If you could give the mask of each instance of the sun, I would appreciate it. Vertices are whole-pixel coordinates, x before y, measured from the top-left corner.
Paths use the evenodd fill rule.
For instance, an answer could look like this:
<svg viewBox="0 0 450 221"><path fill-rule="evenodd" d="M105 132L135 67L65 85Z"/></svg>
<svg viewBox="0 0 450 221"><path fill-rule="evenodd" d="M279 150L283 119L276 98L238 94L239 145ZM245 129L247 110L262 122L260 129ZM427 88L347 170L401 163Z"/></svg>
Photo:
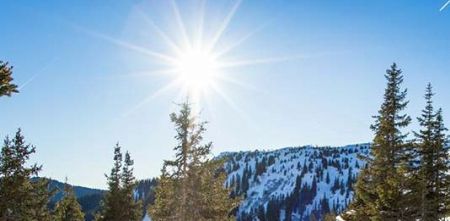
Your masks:
<svg viewBox="0 0 450 221"><path fill-rule="evenodd" d="M178 80L189 94L193 96L199 96L199 94L204 93L211 88L217 79L219 74L220 65L219 64L218 58L211 53L206 50L198 49L193 49L183 50L174 60L173 65L175 67L175 71Z"/></svg>
<svg viewBox="0 0 450 221"><path fill-rule="evenodd" d="M139 108L156 97L169 91L177 91L176 100L187 98L198 105L209 102L217 97L222 98L231 107L240 113L239 105L235 104L234 99L228 95L225 86L234 85L246 87L252 86L235 78L236 74L230 73L237 68L244 66L269 63L295 59L297 56L289 56L266 58L256 58L252 59L240 58L235 54L231 57L233 51L263 28L265 23L257 24L254 29L249 29L247 33L237 33L236 39L225 39L225 34L234 15L243 0L230 1L230 10L223 10L224 14L219 15L219 21L206 15L207 0L199 0L192 7L194 13L185 13L196 16L183 17L176 0L163 1L163 7L155 5L148 8L161 8L162 13L171 15L168 23L163 25L157 25L156 21L165 21L156 16L153 20L151 15L137 6L135 13L138 19L143 21L144 25L139 25L137 30L145 32L150 31L147 36L154 36L153 47L143 47L132 42L120 40L106 35L86 30L89 34L103 39L124 48L144 55L156 69L136 74L151 79L157 75L168 75L170 79L167 84L148 96L130 110L127 114ZM141 24L141 22L130 22L130 24Z"/></svg>

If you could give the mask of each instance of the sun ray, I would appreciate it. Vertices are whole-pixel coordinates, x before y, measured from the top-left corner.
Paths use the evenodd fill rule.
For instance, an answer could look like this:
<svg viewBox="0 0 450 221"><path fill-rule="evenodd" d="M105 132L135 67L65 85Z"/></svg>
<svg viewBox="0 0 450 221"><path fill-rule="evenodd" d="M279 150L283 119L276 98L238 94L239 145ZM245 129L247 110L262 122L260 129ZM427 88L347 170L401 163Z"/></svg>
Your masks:
<svg viewBox="0 0 450 221"><path fill-rule="evenodd" d="M219 65L220 68L231 68L243 66L259 64L264 64L268 63L281 62L286 61L299 59L308 57L306 56L288 56L286 57L277 57L269 58L253 59L236 61L222 62Z"/></svg>
<svg viewBox="0 0 450 221"><path fill-rule="evenodd" d="M143 100L131 108L122 115L124 116L128 116L130 115L152 100L160 96L166 92L177 87L180 83L177 78L165 86L161 88L152 94L143 99Z"/></svg>
<svg viewBox="0 0 450 221"><path fill-rule="evenodd" d="M137 104L134 106L130 108L124 113L122 115L123 117L127 117L131 115L136 111L138 110L153 99L151 95L149 96L148 96L141 101Z"/></svg>
<svg viewBox="0 0 450 221"><path fill-rule="evenodd" d="M186 47L190 48L192 47L191 45L190 38L189 38L184 24L182 20L181 15L179 11L177 3L176 4L175 0L170 0L170 1L174 15L175 15L176 22L181 33L182 37L182 39Z"/></svg>
<svg viewBox="0 0 450 221"><path fill-rule="evenodd" d="M257 91L257 88L254 86L247 83L245 83L229 76L225 75L218 75L217 78L219 79L230 83L241 87L250 90Z"/></svg>
<svg viewBox="0 0 450 221"><path fill-rule="evenodd" d="M137 77L135 78L143 77L162 76L169 75L173 75L177 73L178 71L177 69L173 68L170 68L166 69L162 69L147 71L140 71L113 75L113 77Z"/></svg>
<svg viewBox="0 0 450 221"><path fill-rule="evenodd" d="M225 18L217 31L213 37L207 48L208 51L212 51L215 47L218 41L222 36L224 32L228 26L232 18L239 7L242 1L243 0L237 0L230 11Z"/></svg>
<svg viewBox="0 0 450 221"><path fill-rule="evenodd" d="M181 53L181 48L160 28L153 22L153 20L148 17L142 10L138 9L137 9L140 15L141 15L145 22L149 24L164 41L168 46L178 54Z"/></svg>
<svg viewBox="0 0 450 221"><path fill-rule="evenodd" d="M162 95L163 93L172 89L174 89L179 85L182 83L178 80L180 79L175 79L165 86L161 88L152 94L151 97L153 99L158 97Z"/></svg>
<svg viewBox="0 0 450 221"><path fill-rule="evenodd" d="M82 30L90 35L95 37L100 38L116 45L127 49L147 55L167 62L172 63L176 61L177 60L173 57L166 54L161 53L152 51L147 49L128 42L116 39L106 35L87 30L88 29L81 28L79 27L80 30Z"/></svg>
<svg viewBox="0 0 450 221"><path fill-rule="evenodd" d="M265 25L262 25L250 32L243 36L238 40L232 43L215 54L215 56L220 57L226 54L235 48L239 46L243 43L247 41L249 39L255 34L263 29L268 24L263 24Z"/></svg>
<svg viewBox="0 0 450 221"><path fill-rule="evenodd" d="M214 107L212 104L212 101L210 96L205 96L205 97L204 101L205 99L206 108L209 108L210 109L209 113L211 116L211 120L213 120L217 118L217 114L216 111L212 110Z"/></svg>
<svg viewBox="0 0 450 221"><path fill-rule="evenodd" d="M201 0L199 12L199 16L198 20L196 38L195 43L195 47L197 47L197 48L202 46L203 36L203 32L204 32L203 28L204 24L204 20L205 10L206 0Z"/></svg>
<svg viewBox="0 0 450 221"><path fill-rule="evenodd" d="M227 104L228 105L241 116L242 119L248 119L248 117L243 110L239 108L237 104L216 84L214 82L212 85L212 88Z"/></svg>
<svg viewBox="0 0 450 221"><path fill-rule="evenodd" d="M176 75L177 71L176 69L160 69L158 70L140 71L124 73L113 74L103 75L98 78L105 80L123 79L127 79L134 78L136 79L138 78L142 78L157 77L161 77L166 76L171 77Z"/></svg>
<svg viewBox="0 0 450 221"><path fill-rule="evenodd" d="M211 23L215 19L208 19L206 11L207 6L207 0L200 0L194 8L195 12L191 18L194 23L189 23L183 19L184 11L180 11L183 5L175 0L169 0L169 13L173 16L171 28L155 23L160 20L153 18L143 12L139 7L137 11L155 34L160 42L166 47L169 54L154 51L104 35L92 33L96 36L125 48L136 51L160 60L165 63L164 69L150 71L143 73L128 74L131 76L140 77L162 75L172 78L166 85L144 99L124 114L128 115L169 90L176 89L176 101L187 97L198 105L211 97L211 93L217 94L228 105L244 119L248 118L245 114L223 88L225 83L256 91L256 87L235 79L228 69L244 66L287 61L307 57L305 56L290 56L235 60L230 56L231 52L246 42L261 30L267 26L268 22L259 25L254 29L240 36L234 41L226 42L225 35L230 27L231 23L242 3L242 0L234 0L231 4L229 9L224 12L217 24ZM218 27L210 32L205 33L205 27Z"/></svg>

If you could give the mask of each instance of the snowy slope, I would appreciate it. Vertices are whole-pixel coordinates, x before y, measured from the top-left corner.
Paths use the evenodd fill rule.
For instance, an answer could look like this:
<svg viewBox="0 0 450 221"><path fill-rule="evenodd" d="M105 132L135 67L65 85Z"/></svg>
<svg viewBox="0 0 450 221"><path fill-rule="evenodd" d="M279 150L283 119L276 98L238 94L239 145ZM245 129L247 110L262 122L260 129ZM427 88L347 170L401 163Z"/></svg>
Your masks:
<svg viewBox="0 0 450 221"><path fill-rule="evenodd" d="M360 144L341 147L316 147L308 146L282 149L273 151L260 151L229 153L221 154L230 158L225 165L228 176L225 186L234 188L233 195L243 195L244 199L238 211L238 220L296 220L300 221L309 220L311 215L320 220L322 214L331 211L339 212L346 208L353 196L353 190L352 186L360 169L366 164L357 155L368 156L370 144Z"/></svg>

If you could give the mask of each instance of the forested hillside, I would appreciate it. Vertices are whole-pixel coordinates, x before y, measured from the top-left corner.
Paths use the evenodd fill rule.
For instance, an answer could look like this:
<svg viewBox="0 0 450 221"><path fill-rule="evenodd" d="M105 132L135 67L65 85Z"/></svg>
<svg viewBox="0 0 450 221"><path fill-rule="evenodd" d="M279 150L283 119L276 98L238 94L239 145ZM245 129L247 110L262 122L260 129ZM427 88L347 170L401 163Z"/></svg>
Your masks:
<svg viewBox="0 0 450 221"><path fill-rule="evenodd" d="M228 153L221 154L225 157L230 157L225 166L228 176L225 186L234 186L233 195L242 195L244 199L238 211L238 220L253 220L256 216L261 220L310 220L311 215L320 220L322 215L331 212L340 212L344 210L353 198L353 185L360 169L366 165L358 156L366 156L369 152L370 144L360 144L341 147L314 147L310 146L287 148L271 151L259 151Z"/></svg>
<svg viewBox="0 0 450 221"><path fill-rule="evenodd" d="M353 186L359 171L365 164L358 156L366 156L369 152L370 144L358 144L341 147L315 147L311 146L293 147L270 151L228 152L220 155L228 159L224 165L228 175L225 186L234 186L232 195L241 195L244 199L238 210L238 220L247 221L257 217L261 220L310 220L311 215L320 220L325 213L334 212L338 213L346 209L353 196ZM75 186L75 192L88 220L92 219L92 215L98 208L103 192L104 191ZM154 202L154 188L157 183L156 179L139 180L134 196L142 200L145 208ZM63 183L52 180L52 185L62 187ZM58 193L54 199L58 199Z"/></svg>

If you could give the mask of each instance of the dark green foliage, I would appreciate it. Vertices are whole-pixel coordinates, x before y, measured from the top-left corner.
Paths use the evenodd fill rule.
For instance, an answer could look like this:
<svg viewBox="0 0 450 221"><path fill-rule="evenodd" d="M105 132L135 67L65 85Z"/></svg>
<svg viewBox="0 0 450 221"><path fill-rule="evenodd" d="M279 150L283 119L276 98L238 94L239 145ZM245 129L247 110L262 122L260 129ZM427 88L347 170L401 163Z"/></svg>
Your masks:
<svg viewBox="0 0 450 221"><path fill-rule="evenodd" d="M418 120L422 130L414 134L417 138L415 144L404 142L406 135L401 133L400 129L407 126L410 121L409 116L399 114L408 104L404 101L407 91L400 91L399 87L403 80L401 73L394 64L387 73L388 85L385 94L385 99L374 126L375 136L372 152L373 158L367 159L370 166L362 170L356 184L356 197L351 206L351 212L343 215L348 220L414 220L433 221L443 219L449 213L450 181L448 173L450 169L450 161L447 148L448 142L442 117L442 110L435 111L432 100L433 94L431 84L427 86L425 97L426 105Z"/></svg>
<svg viewBox="0 0 450 221"><path fill-rule="evenodd" d="M431 84L428 84L425 96L426 102L426 106L418 120L422 129L416 134L417 140L419 167L418 178L420 182L420 189L418 189L418 202L421 202L420 209L420 219L424 221L429 221L438 220L444 217L448 211L450 192L450 181L447 173L450 169L448 151L446 147L447 141L445 134L446 129L443 124L442 115L442 110L434 111L432 99L433 94Z"/></svg>
<svg viewBox="0 0 450 221"><path fill-rule="evenodd" d="M142 209L143 213L146 213L146 211L150 205L154 204L155 198L155 189L159 181L155 178L150 179L138 180L135 190L140 200L142 200Z"/></svg>
<svg viewBox="0 0 450 221"><path fill-rule="evenodd" d="M131 158L129 152L126 152L125 155L124 164L122 170L121 180L122 196L122 208L123 214L122 219L132 221L139 221L142 217L142 201L136 201L134 194L134 190L137 184L133 174L133 170L132 165L133 167L134 162Z"/></svg>
<svg viewBox="0 0 450 221"><path fill-rule="evenodd" d="M94 220L94 215L100 211L100 205L105 193L100 190L84 188L75 185L74 189L77 196L83 212L85 213L85 220L88 221ZM134 190L136 193L136 198L142 201L142 205L140 209L141 210L140 214L144 214L149 205L154 204L154 189L158 183L158 179L147 179L143 180L139 180Z"/></svg>
<svg viewBox="0 0 450 221"><path fill-rule="evenodd" d="M114 147L114 165L109 176L107 176L108 185L108 189L101 206L101 212L96 216L96 220L101 221L121 221L125 220L130 221L139 221L142 217L142 213L141 202L134 199L133 193L136 182L133 173L133 162L128 152L125 155L125 161L123 158L119 144Z"/></svg>
<svg viewBox="0 0 450 221"><path fill-rule="evenodd" d="M230 213L237 205L237 199L230 199L230 189L224 188L225 174L221 168L224 162L209 159L212 143L202 144L203 134L206 130L205 127L205 122L197 123L197 116L192 114L191 105L188 103L183 103L179 114L174 113L170 115L172 121L175 125L178 144L175 148L175 159L170 161L165 161L162 171L159 184L156 189L156 197L155 204L149 208L149 212L153 220L158 221L168 221L172 220L195 221L212 220L219 221L231 219Z"/></svg>
<svg viewBox="0 0 450 221"><path fill-rule="evenodd" d="M174 212L176 208L176 200L177 195L175 193L177 187L176 184L175 179L171 177L167 171L166 166L163 166L162 173L160 177L158 186L155 189L155 194L156 198L154 204L150 206L148 213L152 215L151 216L153 220L176 220L174 216Z"/></svg>
<svg viewBox="0 0 450 221"><path fill-rule="evenodd" d="M97 219L99 221L121 221L121 197L122 199L120 188L120 182L121 176L120 174L122 166L122 155L119 144L116 144L114 151L114 165L111 171L109 176L107 176L108 188L108 192L106 193L101 205L101 211Z"/></svg>
<svg viewBox="0 0 450 221"><path fill-rule="evenodd" d="M42 221L50 220L50 214L48 209L48 205L51 194L48 190L48 179L38 179L33 181L31 178L37 176L42 167L35 164L29 166L28 161L30 157L35 151L35 147L25 143L25 141L20 129L12 140L7 137L1 150L0 161L0 220L5 221L27 221L31 220Z"/></svg>
<svg viewBox="0 0 450 221"><path fill-rule="evenodd" d="M402 129L409 125L411 118L407 115L401 113L406 107L409 102L405 101L407 92L400 88L403 81L402 71L394 64L386 71L387 86L384 96L384 101L378 114L375 118L375 124L371 126L375 133L375 137L372 146L372 158L368 159L369 167L362 170L356 185L356 198L351 208L355 211L355 215L352 220L371 220L375 221L390 220L414 220L414 213L416 210L413 200L414 196L414 185L412 181L413 168L411 163L413 150L409 149L412 145L404 140L407 135L402 133Z"/></svg>
<svg viewBox="0 0 450 221"><path fill-rule="evenodd" d="M0 61L0 97L5 96L10 96L14 93L18 93L17 86L11 82L13 81L12 74L12 66L9 66L7 62Z"/></svg>
<svg viewBox="0 0 450 221"><path fill-rule="evenodd" d="M32 185L33 187L31 204L33 205L32 213L33 213L32 217L35 217L36 220L41 221L46 221L51 219L51 217L49 207L50 200L54 193L54 190L50 189L49 186L49 179L41 179L36 181L32 181Z"/></svg>
<svg viewBox="0 0 450 221"><path fill-rule="evenodd" d="M85 215L85 220L90 221L94 220L94 215L99 211L100 203L103 197L105 191L99 189L95 189L84 187L71 185L71 187L80 205L81 205L82 211ZM49 190L54 190L55 193L51 197L49 206L50 210L54 210L56 205L59 201L63 199L65 192L64 194L65 183L55 180L49 179ZM34 181L43 178L36 178L31 179Z"/></svg>
<svg viewBox="0 0 450 221"><path fill-rule="evenodd" d="M81 206L82 210L85 215L85 219L86 221L90 221L94 220L95 216L95 215L100 209L100 204L104 196L103 193L93 193L95 194L91 194L83 196L78 198L78 201Z"/></svg>
<svg viewBox="0 0 450 221"><path fill-rule="evenodd" d="M64 187L64 194L63 199L56 204L55 210L53 216L53 221L84 221L84 214L81 210L81 207L77 200L74 192L73 191L72 187L66 183Z"/></svg>

